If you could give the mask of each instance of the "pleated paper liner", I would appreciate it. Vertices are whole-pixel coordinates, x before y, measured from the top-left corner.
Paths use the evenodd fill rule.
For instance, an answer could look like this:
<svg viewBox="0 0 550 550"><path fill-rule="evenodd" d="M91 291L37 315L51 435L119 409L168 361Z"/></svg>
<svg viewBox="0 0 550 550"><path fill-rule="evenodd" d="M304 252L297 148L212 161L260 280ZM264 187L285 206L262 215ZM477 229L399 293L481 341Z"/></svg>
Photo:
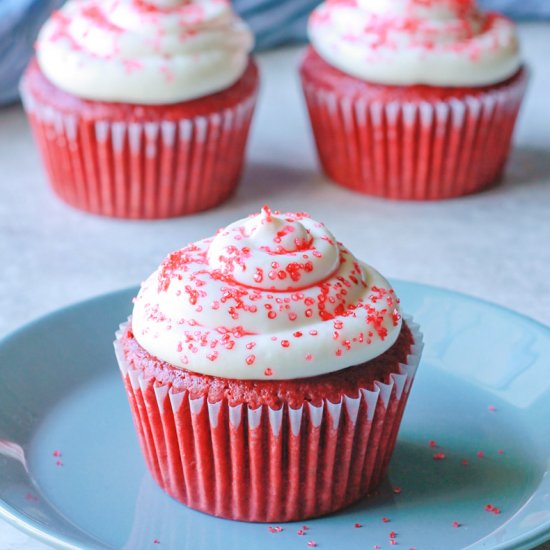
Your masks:
<svg viewBox="0 0 550 550"><path fill-rule="evenodd" d="M452 96L436 101L396 100L390 96L389 101L382 95L378 98L352 93L344 86L341 94L334 84L323 86L310 72L302 67L302 83L318 153L323 170L330 179L344 186L363 193L394 199L421 200L435 200L455 197L481 190L495 183L502 174L510 149L514 127L527 82L525 69L505 85L489 88L477 94Z"/></svg>
<svg viewBox="0 0 550 550"><path fill-rule="evenodd" d="M277 410L266 405L253 409L244 404L231 406L225 399L211 404L203 397L193 400L187 391L173 392L170 386L144 377L127 363L118 340L126 325L122 325L114 344L142 450L148 467L155 481L171 496L192 508L221 517L245 521L278 522L304 519L330 513L349 505L375 489L385 474L395 443L400 423L422 351L422 337L417 325L408 320L415 342L406 364L400 364L398 373L389 374L385 380L374 381L370 387L360 389L358 397L344 396L338 404L325 400L317 407L306 401L298 410L285 405Z"/></svg>
<svg viewBox="0 0 550 550"><path fill-rule="evenodd" d="M204 115L174 119L170 117L163 118L162 113L148 121L101 118L82 116L77 109L58 109L22 82L22 99L51 184L56 194L72 206L96 214L121 218L144 219L164 218L189 214L216 206L228 198L236 188L241 175L247 139L256 99L256 88L239 102L233 102L223 109Z"/></svg>

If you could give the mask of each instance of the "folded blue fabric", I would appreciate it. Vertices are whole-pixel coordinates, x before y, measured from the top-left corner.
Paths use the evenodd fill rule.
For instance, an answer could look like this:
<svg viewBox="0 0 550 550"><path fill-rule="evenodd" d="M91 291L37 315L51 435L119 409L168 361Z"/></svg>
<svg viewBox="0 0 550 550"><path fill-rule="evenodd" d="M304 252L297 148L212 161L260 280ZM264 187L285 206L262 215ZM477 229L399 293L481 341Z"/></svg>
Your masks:
<svg viewBox="0 0 550 550"><path fill-rule="evenodd" d="M18 98L18 85L20 77L32 54L34 42L39 29L43 22L54 7L61 4L63 0L0 0L0 104L8 103Z"/></svg>

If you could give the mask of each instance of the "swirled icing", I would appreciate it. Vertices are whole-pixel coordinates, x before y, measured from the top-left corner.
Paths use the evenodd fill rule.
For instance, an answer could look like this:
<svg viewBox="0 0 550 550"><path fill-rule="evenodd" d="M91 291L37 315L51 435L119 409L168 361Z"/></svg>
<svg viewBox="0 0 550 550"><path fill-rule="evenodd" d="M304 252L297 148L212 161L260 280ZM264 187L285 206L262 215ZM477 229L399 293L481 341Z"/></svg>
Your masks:
<svg viewBox="0 0 550 550"><path fill-rule="evenodd" d="M518 43L514 24L504 16L494 13L481 13L474 0L327 0L311 14L308 30L311 42L317 53L333 66L351 75L368 81L389 85L405 85L422 84L442 86L482 86L501 82L515 73L521 65Z"/></svg>
<svg viewBox="0 0 550 550"><path fill-rule="evenodd" d="M135 301L132 319L133 333L139 344L151 354L178 367L204 374L237 379L289 379L315 376L365 362L381 354L392 346L400 332L401 324L398 301L389 283L374 269L356 259L326 228L303 213L273 213L266 206L260 213L234 223L219 231L215 237L201 240L169 255L155 272L144 282Z"/></svg>
<svg viewBox="0 0 550 550"><path fill-rule="evenodd" d="M62 9L54 13L41 30L37 42L37 57L41 69L48 79L65 91L86 99L143 104L164 104L180 102L208 95L229 87L244 73L253 44L251 32L233 11L228 0L70 0Z"/></svg>

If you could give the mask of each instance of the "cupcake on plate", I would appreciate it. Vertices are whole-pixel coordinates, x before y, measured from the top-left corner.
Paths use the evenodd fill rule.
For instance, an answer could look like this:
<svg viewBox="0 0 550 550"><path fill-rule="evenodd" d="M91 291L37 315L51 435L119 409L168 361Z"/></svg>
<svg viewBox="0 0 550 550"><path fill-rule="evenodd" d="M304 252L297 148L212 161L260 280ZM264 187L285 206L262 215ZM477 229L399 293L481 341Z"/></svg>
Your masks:
<svg viewBox="0 0 550 550"><path fill-rule="evenodd" d="M124 218L162 218L187 214L215 206L230 196L238 183L257 92L258 73L250 52L254 42L251 33L225 0L70 0L63 8L52 15L40 32L36 46L36 56L31 62L22 81L22 97L53 189L65 202L89 212Z"/></svg>
<svg viewBox="0 0 550 550"><path fill-rule="evenodd" d="M444 199L478 191L494 183L502 173L509 152L514 126L527 81L526 69L522 66L514 24L500 14L480 12L474 0L333 0L322 4L311 14L308 30L312 45L307 50L300 69L305 96L321 163L328 177L340 184L364 193L395 199Z"/></svg>
<svg viewBox="0 0 550 550"><path fill-rule="evenodd" d="M131 316L116 335L115 349L144 456L154 480L173 497L194 509L230 519L271 522L296 520L334 512L368 494L379 484L387 469L422 348L422 335L410 318L402 319L398 299L389 283L371 267L355 258L325 227L305 214L272 212L265 206L260 213L236 222L208 238L171 253L141 287Z"/></svg>

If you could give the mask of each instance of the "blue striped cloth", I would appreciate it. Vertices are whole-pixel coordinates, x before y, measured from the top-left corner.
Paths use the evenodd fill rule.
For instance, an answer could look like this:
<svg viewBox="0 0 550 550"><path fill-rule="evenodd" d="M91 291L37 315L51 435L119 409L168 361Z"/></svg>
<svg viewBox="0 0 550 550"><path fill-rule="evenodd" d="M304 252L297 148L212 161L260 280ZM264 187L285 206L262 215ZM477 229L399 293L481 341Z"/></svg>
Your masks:
<svg viewBox="0 0 550 550"><path fill-rule="evenodd" d="M52 9L62 4L64 0L0 0L0 104L16 100L18 81L32 53L33 44L39 28ZM235 9L248 21L256 35L256 48L259 50L286 43L306 40L306 23L308 15L320 0L234 0ZM478 0L482 8L502 11L513 17L520 19L550 18L550 0Z"/></svg>
<svg viewBox="0 0 550 550"><path fill-rule="evenodd" d="M0 104L8 103L18 98L18 84L20 77L32 54L34 42L39 29L43 22L54 8L62 3L62 0L0 0Z"/></svg>

